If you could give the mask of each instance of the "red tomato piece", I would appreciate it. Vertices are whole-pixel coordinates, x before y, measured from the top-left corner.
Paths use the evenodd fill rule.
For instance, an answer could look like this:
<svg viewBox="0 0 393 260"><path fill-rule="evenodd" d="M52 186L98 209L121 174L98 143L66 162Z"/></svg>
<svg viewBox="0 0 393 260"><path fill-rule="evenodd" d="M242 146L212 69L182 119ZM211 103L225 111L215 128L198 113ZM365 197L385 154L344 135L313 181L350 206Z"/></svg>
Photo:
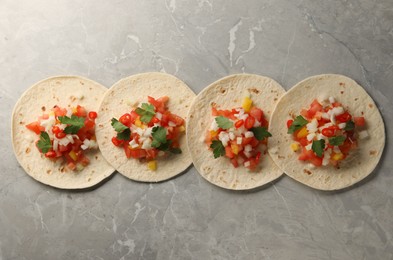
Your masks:
<svg viewBox="0 0 393 260"><path fill-rule="evenodd" d="M169 121L171 121L177 125L175 126L180 126L184 124L184 119L177 115L170 113L169 114Z"/></svg>
<svg viewBox="0 0 393 260"><path fill-rule="evenodd" d="M363 127L365 124L365 118L363 117L353 117L354 122L356 126Z"/></svg>
<svg viewBox="0 0 393 260"><path fill-rule="evenodd" d="M238 166L238 162L236 158L233 158L230 160L232 165L233 165L234 168L237 168Z"/></svg>
<svg viewBox="0 0 393 260"><path fill-rule="evenodd" d="M227 157L232 159L235 156L230 146L226 146L225 149L225 154Z"/></svg>
<svg viewBox="0 0 393 260"><path fill-rule="evenodd" d="M135 111L131 111L130 116L131 123L134 124L136 120L139 116Z"/></svg>
<svg viewBox="0 0 393 260"><path fill-rule="evenodd" d="M310 108L311 109L307 110L307 118L312 119L315 115L318 112L322 112L323 110L323 106L319 103L317 99L314 99L314 100L310 106Z"/></svg>
<svg viewBox="0 0 393 260"><path fill-rule="evenodd" d="M40 126L40 123L37 121L31 123L26 125L26 128L34 132L39 135L39 134L42 133L40 132L45 130L44 127Z"/></svg>
<svg viewBox="0 0 393 260"><path fill-rule="evenodd" d="M150 96L148 96L148 102L153 105L158 112L163 113L165 112L165 104L162 100L161 102L158 98L157 100Z"/></svg>
<svg viewBox="0 0 393 260"><path fill-rule="evenodd" d="M76 112L76 116L81 117L85 117L87 116L87 112L85 108L79 105L77 105Z"/></svg>
<svg viewBox="0 0 393 260"><path fill-rule="evenodd" d="M260 109L256 107L252 107L249 113L250 113L250 115L254 117L257 121L261 122L263 115L263 111Z"/></svg>
<svg viewBox="0 0 393 260"><path fill-rule="evenodd" d="M123 144L124 141L122 140L117 139L116 137L112 137L111 142L112 140L112 142L115 146L119 146Z"/></svg>
<svg viewBox="0 0 393 260"><path fill-rule="evenodd" d="M55 134L56 138L61 139L65 137L66 136L66 132L65 134L62 130L61 132L59 132Z"/></svg>
<svg viewBox="0 0 393 260"><path fill-rule="evenodd" d="M244 124L245 128L249 129L252 128L255 122L255 118L251 116L248 116L246 119Z"/></svg>
<svg viewBox="0 0 393 260"><path fill-rule="evenodd" d="M46 154L45 152L45 157L50 158L55 158L56 156L56 152L52 150L49 150Z"/></svg>
<svg viewBox="0 0 393 260"><path fill-rule="evenodd" d="M132 126L131 125L131 115L128 113L127 113L123 115L119 118L119 122L128 127Z"/></svg>
<svg viewBox="0 0 393 260"><path fill-rule="evenodd" d="M329 126L331 127L324 128L322 131L322 135L326 136L327 137L332 137L336 134L336 130L340 129L336 126Z"/></svg>
<svg viewBox="0 0 393 260"><path fill-rule="evenodd" d="M93 120L97 118L98 115L97 114L95 111L90 111L88 115L89 118Z"/></svg>
<svg viewBox="0 0 393 260"><path fill-rule="evenodd" d="M64 130L61 129L56 125L52 127L52 131L54 135L55 134L62 132Z"/></svg>
<svg viewBox="0 0 393 260"><path fill-rule="evenodd" d="M237 121L236 120L235 126L236 128L240 128L244 123L244 120L242 119Z"/></svg>
<svg viewBox="0 0 393 260"><path fill-rule="evenodd" d="M84 123L86 128L88 129L86 130L93 129L95 126L95 122L87 118L85 119L85 123Z"/></svg>
<svg viewBox="0 0 393 260"><path fill-rule="evenodd" d="M146 151L146 158L149 159L154 159L156 158L158 154L158 150L156 149L149 149L147 150Z"/></svg>
<svg viewBox="0 0 393 260"><path fill-rule="evenodd" d="M342 114L336 116L336 120L341 123L344 123L350 120L351 120L352 117L347 111Z"/></svg>
<svg viewBox="0 0 393 260"><path fill-rule="evenodd" d="M60 108L60 107L56 105L57 106L54 106L52 110L55 114L55 116L65 116L67 114L67 110L64 108Z"/></svg>
<svg viewBox="0 0 393 260"><path fill-rule="evenodd" d="M290 128L293 123L294 120L291 119L287 121L287 128Z"/></svg>

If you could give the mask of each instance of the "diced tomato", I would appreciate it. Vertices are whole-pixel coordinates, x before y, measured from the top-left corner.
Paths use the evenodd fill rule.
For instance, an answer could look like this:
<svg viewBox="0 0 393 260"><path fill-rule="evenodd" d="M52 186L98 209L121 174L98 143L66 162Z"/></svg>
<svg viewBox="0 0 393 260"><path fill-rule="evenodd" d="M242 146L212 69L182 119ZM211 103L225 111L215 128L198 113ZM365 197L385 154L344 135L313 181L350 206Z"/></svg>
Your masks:
<svg viewBox="0 0 393 260"><path fill-rule="evenodd" d="M70 144L66 146L62 145L59 145L58 150L62 153L66 152L72 149L72 145Z"/></svg>
<svg viewBox="0 0 393 260"><path fill-rule="evenodd" d="M352 117L347 111L342 114L336 116L336 120L341 123L344 123L350 120L351 120Z"/></svg>
<svg viewBox="0 0 393 260"><path fill-rule="evenodd" d="M261 122L263 115L263 111L260 109L254 106L255 107L252 107L249 113L252 116L258 121Z"/></svg>
<svg viewBox="0 0 393 260"><path fill-rule="evenodd" d="M130 149L131 158L132 157L137 159L146 157L146 151L143 149Z"/></svg>
<svg viewBox="0 0 393 260"><path fill-rule="evenodd" d="M82 144L83 143L80 139L74 138L74 143L72 145L72 150L76 152L80 151L80 147Z"/></svg>
<svg viewBox="0 0 393 260"><path fill-rule="evenodd" d="M175 126L179 126L184 124L184 119L177 115L170 113L169 114L169 121L171 121L177 125Z"/></svg>
<svg viewBox="0 0 393 260"><path fill-rule="evenodd" d="M132 126L131 125L131 115L128 113L127 113L123 115L119 118L119 122L128 127Z"/></svg>
<svg viewBox="0 0 393 260"><path fill-rule="evenodd" d="M251 170L255 170L255 169L257 165L257 163L255 159L253 158L251 158L247 161L251 164L245 168L247 168Z"/></svg>
<svg viewBox="0 0 393 260"><path fill-rule="evenodd" d="M168 115L164 113L165 114L162 114L161 122L161 126L165 127L168 126L169 118L169 116Z"/></svg>
<svg viewBox="0 0 393 260"><path fill-rule="evenodd" d="M302 152L299 156L298 158L299 160L308 161L316 166L321 166L322 164L322 158L319 157L315 155L315 153L311 150L307 150L307 149L303 147Z"/></svg>
<svg viewBox="0 0 393 260"><path fill-rule="evenodd" d="M356 126L363 127L365 124L365 118L363 117L353 117L354 122Z"/></svg>
<svg viewBox="0 0 393 260"><path fill-rule="evenodd" d="M62 131L60 132L55 133L55 137L59 139L61 139L65 137L66 135L67 134Z"/></svg>
<svg viewBox="0 0 393 260"><path fill-rule="evenodd" d="M146 152L146 158L149 159L154 159L156 158L158 154L158 150L156 149L147 149Z"/></svg>
<svg viewBox="0 0 393 260"><path fill-rule="evenodd" d="M26 128L34 132L39 135L42 132L40 131L45 131L45 128L39 125L41 124L37 121L31 123L26 125Z"/></svg>
<svg viewBox="0 0 393 260"><path fill-rule="evenodd" d="M97 118L98 115L97 114L95 111L91 111L88 113L88 117L93 120Z"/></svg>
<svg viewBox="0 0 393 260"><path fill-rule="evenodd" d="M248 116L245 121L244 125L246 129L248 129L252 128L255 122L255 118L251 116Z"/></svg>
<svg viewBox="0 0 393 260"><path fill-rule="evenodd" d="M68 169L72 170L72 171L76 169L76 164L73 162L68 162L67 167Z"/></svg>
<svg viewBox="0 0 393 260"><path fill-rule="evenodd" d="M123 148L125 152L127 158L131 158L131 149L128 144L129 143L124 143L123 146Z"/></svg>
<svg viewBox="0 0 393 260"><path fill-rule="evenodd" d="M324 128L322 131L322 135L326 136L327 137L332 137L336 134L336 130L340 129L336 126L329 126L331 127Z"/></svg>
<svg viewBox="0 0 393 260"><path fill-rule="evenodd" d="M308 141L306 137L302 137L304 138L298 138L297 140L300 144L302 146L307 146L309 142Z"/></svg>
<svg viewBox="0 0 393 260"><path fill-rule="evenodd" d="M83 166L87 166L90 162L89 158L82 153L79 153L78 160L78 162L82 164Z"/></svg>
<svg viewBox="0 0 393 260"><path fill-rule="evenodd" d="M157 99L157 100L150 96L148 96L148 102L153 105L158 112L163 113L165 112L165 103L163 99Z"/></svg>
<svg viewBox="0 0 393 260"><path fill-rule="evenodd" d="M293 123L294 120L290 119L287 121L287 128L290 128Z"/></svg>
<svg viewBox="0 0 393 260"><path fill-rule="evenodd" d="M223 116L228 118L232 120L236 120L237 118L233 115L237 113L237 112L235 109L234 111L228 110L217 110L214 106L212 109L212 115L215 116Z"/></svg>
<svg viewBox="0 0 393 260"><path fill-rule="evenodd" d="M112 137L111 142L112 140L112 142L115 146L119 146L123 144L124 141L122 140L117 139L116 137Z"/></svg>
<svg viewBox="0 0 393 260"><path fill-rule="evenodd" d="M251 143L253 141L253 137L247 137L249 138L243 137L242 140L242 145L244 146Z"/></svg>
<svg viewBox="0 0 393 260"><path fill-rule="evenodd" d="M343 105L339 102L335 102L331 105L334 107L338 107Z"/></svg>
<svg viewBox="0 0 393 260"><path fill-rule="evenodd" d="M230 146L226 146L225 149L225 155L229 158L234 158L235 155L234 154Z"/></svg>
<svg viewBox="0 0 393 260"><path fill-rule="evenodd" d="M308 110L307 111L306 117L309 119L312 119L315 115L318 112L322 112L323 110L323 106L319 103L317 99L314 99L314 100L310 106L310 109Z"/></svg>
<svg viewBox="0 0 393 260"><path fill-rule="evenodd" d="M259 141L254 137L252 137L252 139L251 143L250 143L252 147L255 147L259 145Z"/></svg>
<svg viewBox="0 0 393 260"><path fill-rule="evenodd" d="M55 158L56 156L56 152L52 150L49 150L46 154L45 152L45 157L50 158Z"/></svg>
<svg viewBox="0 0 393 260"><path fill-rule="evenodd" d="M84 123L86 128L88 129L86 130L90 129L93 129L95 126L95 122L87 118L86 118Z"/></svg>
<svg viewBox="0 0 393 260"><path fill-rule="evenodd" d="M234 167L235 168L239 167L238 166L238 163L237 158L233 158L230 160L232 164Z"/></svg>
<svg viewBox="0 0 393 260"><path fill-rule="evenodd" d="M255 157L256 162L259 163L261 156L261 152L258 152Z"/></svg>
<svg viewBox="0 0 393 260"><path fill-rule="evenodd" d="M236 128L240 128L244 123L244 120L240 119L242 120L239 120L235 122L235 126Z"/></svg>
<svg viewBox="0 0 393 260"><path fill-rule="evenodd" d="M67 110L64 108L60 108L60 107L56 105L57 106L54 106L52 110L55 114L55 116L65 116L67 114Z"/></svg>
<svg viewBox="0 0 393 260"><path fill-rule="evenodd" d="M136 120L139 116L135 111L131 111L130 116L130 120L132 124L134 124Z"/></svg>
<svg viewBox="0 0 393 260"><path fill-rule="evenodd" d="M79 105L77 105L76 112L76 116L81 117L86 117L87 115L86 109L83 107Z"/></svg>

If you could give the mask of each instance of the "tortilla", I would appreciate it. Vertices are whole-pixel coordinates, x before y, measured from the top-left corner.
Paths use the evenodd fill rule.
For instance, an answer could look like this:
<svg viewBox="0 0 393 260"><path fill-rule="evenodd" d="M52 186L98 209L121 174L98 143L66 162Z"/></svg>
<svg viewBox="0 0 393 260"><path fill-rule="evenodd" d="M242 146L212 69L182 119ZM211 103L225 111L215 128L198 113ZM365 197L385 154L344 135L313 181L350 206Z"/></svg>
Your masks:
<svg viewBox="0 0 393 260"><path fill-rule="evenodd" d="M177 78L171 75L163 73L152 72L134 75L120 80L111 87L105 95L101 104L99 111L103 116L97 119L97 142L104 156L111 165L119 172L123 175L135 181L150 182L157 182L169 179L179 174L187 169L192 162L190 155L186 146L186 140L185 135L181 136L179 143L183 153L171 155L169 157L157 159L157 170L153 171L149 170L145 161L140 161L133 158L128 159L125 154L123 148L114 146L110 139L116 134L111 125L111 118L118 118L125 113L131 111L133 105L138 105L142 103L147 103L148 95L157 98L164 96L169 96L168 108L171 112L178 115L187 121L187 115L189 107L195 96L194 92L183 82Z"/></svg>
<svg viewBox="0 0 393 260"><path fill-rule="evenodd" d="M41 116L45 110L49 111L53 106L58 105L66 108L79 105L83 106L89 111L97 111L100 101L107 89L103 86L95 82L88 79L76 76L56 76L40 81L25 91L15 105L12 116L12 140L14 152L18 161L26 172L37 181L55 187L65 189L80 189L93 186L100 182L112 174L114 170L104 159L98 149L85 153L90 160L90 164L84 168L81 172L68 170L65 165L60 159L54 162L46 158L38 150L35 145L35 141L39 139L38 135L27 129L25 125L37 120L38 116Z"/></svg>
<svg viewBox="0 0 393 260"><path fill-rule="evenodd" d="M328 74L311 77L299 82L282 97L273 113L269 129L273 136L270 140L269 152L275 162L287 175L300 182L313 188L323 190L336 190L348 187L362 180L373 171L381 157L385 142L385 136L384 123L377 107L372 99L361 86L351 79L342 75ZM350 113L355 116L364 116L366 121L366 129L370 136L366 139L358 140L359 148L351 152L346 159L341 162L339 169L329 165L320 167L314 167L307 163L298 160L298 153L293 152L290 148L290 144L293 143L292 136L287 133L286 121L291 118L291 115L299 115L302 108L308 107L315 98L330 97L334 97L338 102L342 103L344 107L347 107Z"/></svg>
<svg viewBox="0 0 393 260"><path fill-rule="evenodd" d="M277 167L267 153L261 157L260 167L255 171L250 172L245 166L233 167L228 159L224 156L214 159L213 154L204 141L206 132L210 126L213 119L211 112L212 106L216 106L219 109L229 109L241 107L242 101L245 96L250 94L254 105L260 108L264 111L265 118L269 121L271 113L279 99L285 92L283 88L275 81L269 78L250 74L235 74L223 78L213 83L198 94L189 111L189 123L187 127L187 139L194 165L199 173L208 181L220 187L233 190L243 190L252 189L266 184L276 179L282 175L282 171ZM270 142L268 138L268 146Z"/></svg>

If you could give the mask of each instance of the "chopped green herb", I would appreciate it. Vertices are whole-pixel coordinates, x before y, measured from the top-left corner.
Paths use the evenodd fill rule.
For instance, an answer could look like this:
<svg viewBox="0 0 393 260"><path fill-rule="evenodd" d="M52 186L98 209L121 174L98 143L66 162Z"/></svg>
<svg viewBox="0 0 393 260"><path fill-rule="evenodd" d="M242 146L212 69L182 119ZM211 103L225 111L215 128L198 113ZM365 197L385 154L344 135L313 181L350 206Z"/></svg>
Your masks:
<svg viewBox="0 0 393 260"><path fill-rule="evenodd" d="M254 127L250 129L254 134L255 138L259 141L260 141L268 137L269 137L273 136L267 131L266 127Z"/></svg>
<svg viewBox="0 0 393 260"><path fill-rule="evenodd" d="M329 140L329 144L333 145L334 146L339 146L343 144L346 138L345 136L335 136L328 139Z"/></svg>
<svg viewBox="0 0 393 260"><path fill-rule="evenodd" d="M60 116L58 117L59 121L63 124L67 124L68 126L64 129L64 133L69 134L77 134L78 131L84 126L85 118L83 117L79 117L75 115L72 115L71 118L66 116Z"/></svg>
<svg viewBox="0 0 393 260"><path fill-rule="evenodd" d="M219 128L221 128L225 130L225 129L229 129L229 128L233 127L233 122L231 121L227 118L223 116L219 116L215 118L215 120Z"/></svg>
<svg viewBox="0 0 393 260"><path fill-rule="evenodd" d="M322 157L323 156L323 152L325 147L325 140L323 139L319 140L314 140L312 143L312 149L318 157Z"/></svg>
<svg viewBox="0 0 393 260"><path fill-rule="evenodd" d="M137 108L135 111L137 114L141 116L140 119L141 121L145 123L149 123L155 114L154 107L153 105L146 103L142 103L142 106Z"/></svg>
<svg viewBox="0 0 393 260"><path fill-rule="evenodd" d="M210 144L210 148L214 149L213 150L214 158L217 158L224 155L225 153L225 149L221 141L217 140L213 140L211 146Z"/></svg>
<svg viewBox="0 0 393 260"><path fill-rule="evenodd" d="M111 123L112 126L116 132L120 133L127 129L129 129L129 128L117 120L118 119L112 118Z"/></svg>
<svg viewBox="0 0 393 260"><path fill-rule="evenodd" d="M174 154L181 154L182 152L183 151L179 148L170 148L169 151Z"/></svg>
<svg viewBox="0 0 393 260"><path fill-rule="evenodd" d="M47 132L41 131L40 138L41 139L37 142L37 146L41 151L43 153L47 153L52 147L51 141Z"/></svg>
<svg viewBox="0 0 393 260"><path fill-rule="evenodd" d="M300 115L296 117L292 124L288 129L288 132L286 133L290 134L294 133L296 130L300 129L308 123L308 121Z"/></svg>
<svg viewBox="0 0 393 260"><path fill-rule="evenodd" d="M354 130L355 126L354 122L351 120L350 120L346 122L346 125L344 129L346 131L350 131Z"/></svg>
<svg viewBox="0 0 393 260"><path fill-rule="evenodd" d="M120 140L130 140L131 130L128 128L126 129L122 132L117 133L117 139Z"/></svg>

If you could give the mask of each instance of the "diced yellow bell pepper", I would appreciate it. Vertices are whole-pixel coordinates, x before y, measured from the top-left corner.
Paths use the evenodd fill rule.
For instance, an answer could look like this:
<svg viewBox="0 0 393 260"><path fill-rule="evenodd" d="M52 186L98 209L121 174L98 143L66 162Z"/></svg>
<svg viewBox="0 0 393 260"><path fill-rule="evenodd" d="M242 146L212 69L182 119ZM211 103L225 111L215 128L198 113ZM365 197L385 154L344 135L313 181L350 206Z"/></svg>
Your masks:
<svg viewBox="0 0 393 260"><path fill-rule="evenodd" d="M231 148L233 153L236 155L239 153L239 146L236 144L231 144Z"/></svg>
<svg viewBox="0 0 393 260"><path fill-rule="evenodd" d="M142 125L142 123L138 117L137 119L136 119L134 124L138 127L141 127Z"/></svg>
<svg viewBox="0 0 393 260"><path fill-rule="evenodd" d="M290 148L293 150L291 151L297 152L299 149L300 148L299 143L295 142L296 143L292 143L290 146Z"/></svg>
<svg viewBox="0 0 393 260"><path fill-rule="evenodd" d="M333 153L333 155L331 157L333 160L338 161L343 159L344 155L341 153Z"/></svg>
<svg viewBox="0 0 393 260"><path fill-rule="evenodd" d="M75 161L77 161L77 153L76 155L75 151L71 150L73 151L69 152L69 156Z"/></svg>
<svg viewBox="0 0 393 260"><path fill-rule="evenodd" d="M308 132L306 126L304 126L297 134L297 138L303 138L307 136L308 134Z"/></svg>
<svg viewBox="0 0 393 260"><path fill-rule="evenodd" d="M211 130L210 133L210 137L213 138L217 136L217 131Z"/></svg>
<svg viewBox="0 0 393 260"><path fill-rule="evenodd" d="M155 160L151 160L153 161L149 161L147 164L149 169L153 171L155 171L157 167L157 164Z"/></svg>
<svg viewBox="0 0 393 260"><path fill-rule="evenodd" d="M55 116L55 113L52 111L50 111L49 114L49 116Z"/></svg>
<svg viewBox="0 0 393 260"><path fill-rule="evenodd" d="M76 107L72 107L72 113L75 114L77 113L77 108Z"/></svg>
<svg viewBox="0 0 393 260"><path fill-rule="evenodd" d="M185 127L183 125L178 128L179 132L185 132Z"/></svg>
<svg viewBox="0 0 393 260"><path fill-rule="evenodd" d="M244 112L249 112L252 106L252 101L250 97L246 97L243 99L242 108L246 111Z"/></svg>

